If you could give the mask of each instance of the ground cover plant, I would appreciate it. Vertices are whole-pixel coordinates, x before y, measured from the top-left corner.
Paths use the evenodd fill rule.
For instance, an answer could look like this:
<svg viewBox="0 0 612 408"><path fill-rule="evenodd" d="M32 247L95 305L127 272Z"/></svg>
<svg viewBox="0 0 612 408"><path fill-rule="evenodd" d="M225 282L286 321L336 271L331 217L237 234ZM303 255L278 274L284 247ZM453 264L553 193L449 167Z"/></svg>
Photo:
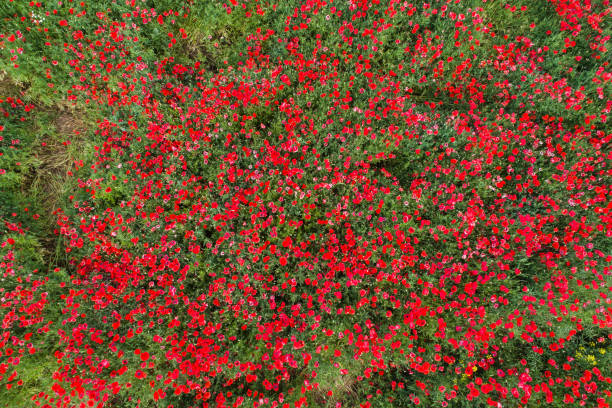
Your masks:
<svg viewBox="0 0 612 408"><path fill-rule="evenodd" d="M568 406L609 407L612 400L612 305L611 130L610 1L542 0L457 0L422 2L390 0L183 1L171 0L13 1L0 3L0 405L7 407L515 407Z"/></svg>

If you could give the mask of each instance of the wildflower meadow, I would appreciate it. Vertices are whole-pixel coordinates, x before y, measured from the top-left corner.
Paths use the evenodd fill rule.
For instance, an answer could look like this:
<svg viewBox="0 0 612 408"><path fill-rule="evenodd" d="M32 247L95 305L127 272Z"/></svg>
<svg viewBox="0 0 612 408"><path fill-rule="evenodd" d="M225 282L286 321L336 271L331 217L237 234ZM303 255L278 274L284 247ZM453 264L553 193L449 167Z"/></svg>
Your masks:
<svg viewBox="0 0 612 408"><path fill-rule="evenodd" d="M612 5L606 0L132 0L3 0L0 4L0 408L134 408L247 407L260 408L547 407L610 407L612 400L612 72L610 52Z"/></svg>

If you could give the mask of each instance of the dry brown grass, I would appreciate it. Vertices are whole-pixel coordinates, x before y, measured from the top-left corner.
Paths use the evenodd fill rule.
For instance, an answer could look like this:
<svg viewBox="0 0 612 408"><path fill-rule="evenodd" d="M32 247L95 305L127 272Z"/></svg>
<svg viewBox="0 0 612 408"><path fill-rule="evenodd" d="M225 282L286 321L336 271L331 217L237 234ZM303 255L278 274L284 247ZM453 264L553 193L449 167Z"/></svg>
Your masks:
<svg viewBox="0 0 612 408"><path fill-rule="evenodd" d="M16 81L11 77L4 71L0 70L0 100L3 100L9 97L14 98L22 97L27 87L25 84Z"/></svg>
<svg viewBox="0 0 612 408"><path fill-rule="evenodd" d="M23 187L41 197L41 205L47 218L52 219L51 214L58 208L59 200L62 194L68 172L71 168L73 162L67 142L76 143L81 139L87 128L85 124L80 118L78 112L67 110L62 110L57 115L53 124L56 130L56 134L49 136L45 136L40 145L36 146L32 152L38 165L29 177L28 184Z"/></svg>
<svg viewBox="0 0 612 408"><path fill-rule="evenodd" d="M357 398L356 387L357 380L350 372L348 374L344 375L339 374L329 381L321 382L316 390L313 390L313 397L318 406L323 407L335 407L338 402L342 402L344 407L350 407L352 402ZM329 391L333 392L331 396L327 395Z"/></svg>

